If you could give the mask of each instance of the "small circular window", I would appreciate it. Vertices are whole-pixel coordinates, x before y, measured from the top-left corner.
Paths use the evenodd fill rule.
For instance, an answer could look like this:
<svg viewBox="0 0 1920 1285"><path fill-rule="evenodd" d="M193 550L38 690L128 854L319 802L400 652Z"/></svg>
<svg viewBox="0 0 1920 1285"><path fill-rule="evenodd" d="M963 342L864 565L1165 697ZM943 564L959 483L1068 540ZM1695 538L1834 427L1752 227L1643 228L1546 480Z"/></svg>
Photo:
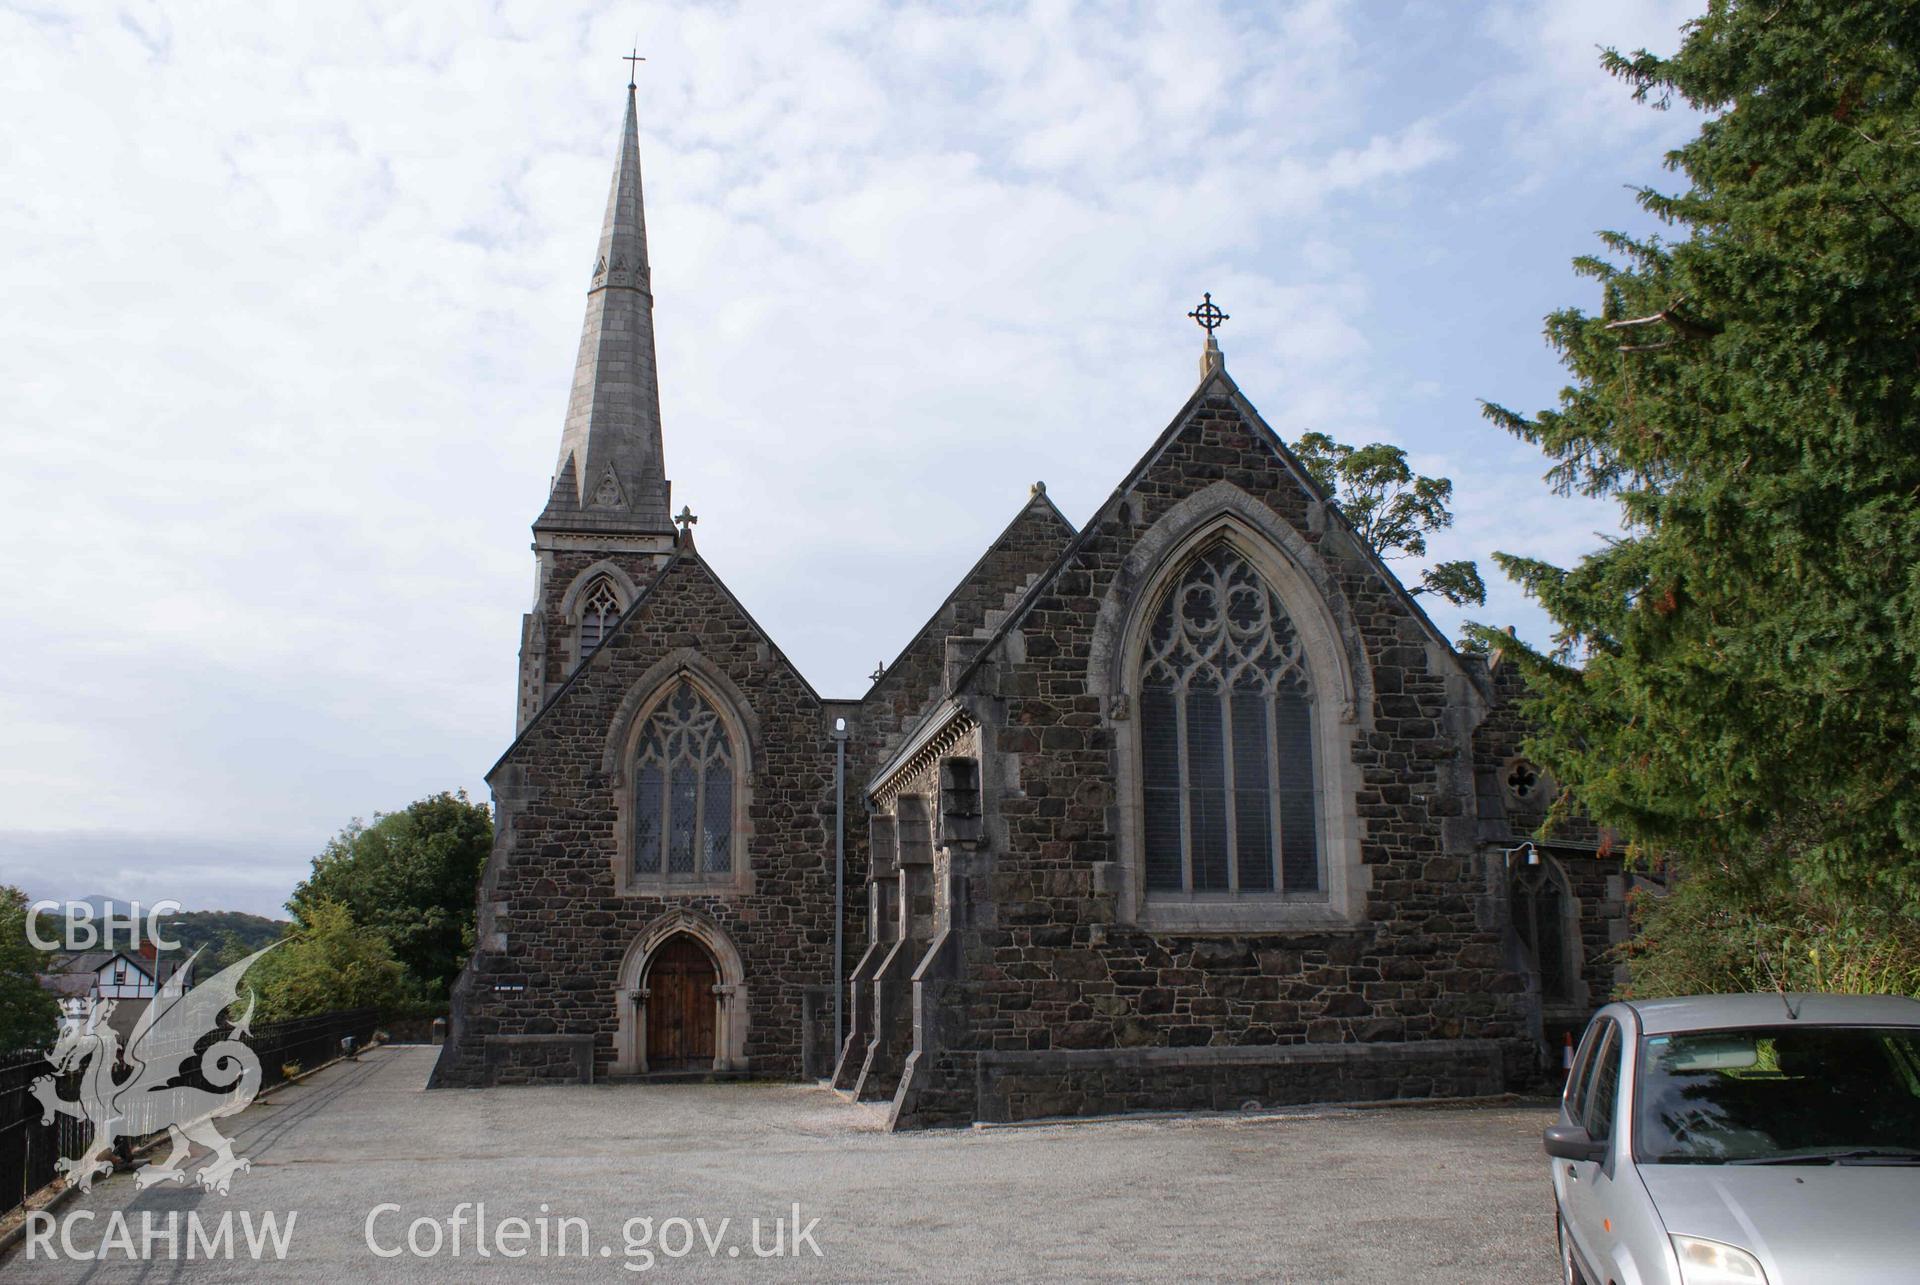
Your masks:
<svg viewBox="0 0 1920 1285"><path fill-rule="evenodd" d="M1521 806L1533 808L1544 807L1554 795L1554 784L1550 775L1525 757L1514 757L1501 768L1501 784L1510 801Z"/></svg>

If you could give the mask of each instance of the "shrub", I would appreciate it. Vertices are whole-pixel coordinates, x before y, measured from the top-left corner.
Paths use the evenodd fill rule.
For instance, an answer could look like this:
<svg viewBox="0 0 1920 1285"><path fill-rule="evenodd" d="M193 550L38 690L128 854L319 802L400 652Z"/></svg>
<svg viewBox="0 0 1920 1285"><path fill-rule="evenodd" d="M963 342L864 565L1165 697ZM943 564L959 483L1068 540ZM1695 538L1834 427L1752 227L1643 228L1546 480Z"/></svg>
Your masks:
<svg viewBox="0 0 1920 1285"><path fill-rule="evenodd" d="M1920 915L1894 902L1857 893L1815 889L1775 879L1758 884L1716 871L1683 879L1665 896L1636 895L1630 908L1638 931L1620 950L1631 976L1622 997L1649 998L1668 995L1786 990L1858 994L1883 993L1920 997Z"/></svg>
<svg viewBox="0 0 1920 1285"><path fill-rule="evenodd" d="M395 960L384 938L374 931L356 926L345 906L323 900L306 909L304 924L250 970L244 982L258 988L259 1008L255 1021L274 1021L337 1010L366 1007L385 1008L408 998L403 967Z"/></svg>

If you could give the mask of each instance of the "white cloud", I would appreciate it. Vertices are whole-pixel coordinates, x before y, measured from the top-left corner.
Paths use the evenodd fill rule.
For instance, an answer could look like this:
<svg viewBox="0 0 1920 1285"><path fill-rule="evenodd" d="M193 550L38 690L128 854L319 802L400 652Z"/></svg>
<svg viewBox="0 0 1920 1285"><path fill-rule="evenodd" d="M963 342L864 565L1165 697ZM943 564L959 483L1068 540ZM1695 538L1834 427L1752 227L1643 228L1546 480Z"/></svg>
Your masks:
<svg viewBox="0 0 1920 1285"><path fill-rule="evenodd" d="M510 737L518 620L532 589L527 530L551 468L612 150L633 11L588 4L282 6L173 0L44 16L0 10L9 142L0 164L0 569L13 678L1 691L0 799L18 828L205 836L309 852L346 819L478 778ZM1441 448L1459 488L1463 543L1576 547L1594 523L1544 500L1525 452L1509 452L1488 498L1474 395L1544 396L1552 384L1519 277L1473 285L1520 324L1462 354L1450 349L1461 285L1510 239L1479 204L1478 177L1537 108L1547 72L1480 89L1402 83L1394 59L1499 57L1524 40L1562 59L1593 27L1570 7L1438 24L1452 51L1385 45L1361 8L1319 0L1281 6L1004 4L975 13L851 1L826 5L653 5L641 13L643 137L670 476L701 517L701 549L821 689L846 696L919 625L1039 477L1074 518L1089 514L1190 391L1199 339L1183 314L1209 288L1234 315L1223 337L1236 376L1277 427ZM1547 183L1618 184L1558 168Z"/></svg>
<svg viewBox="0 0 1920 1285"><path fill-rule="evenodd" d="M1652 157L1692 135L1699 118L1680 103L1664 114L1633 101L1630 88L1601 68L1602 50L1612 48L1630 55L1642 49L1669 56L1679 48L1685 23L1699 14L1699 0L1610 0L1604 5L1582 0L1550 0L1546 3L1498 3L1483 12L1483 29L1501 54L1485 90L1507 120L1506 141L1513 155L1529 167L1528 183L1544 183L1547 170L1592 162L1597 157L1630 148Z"/></svg>

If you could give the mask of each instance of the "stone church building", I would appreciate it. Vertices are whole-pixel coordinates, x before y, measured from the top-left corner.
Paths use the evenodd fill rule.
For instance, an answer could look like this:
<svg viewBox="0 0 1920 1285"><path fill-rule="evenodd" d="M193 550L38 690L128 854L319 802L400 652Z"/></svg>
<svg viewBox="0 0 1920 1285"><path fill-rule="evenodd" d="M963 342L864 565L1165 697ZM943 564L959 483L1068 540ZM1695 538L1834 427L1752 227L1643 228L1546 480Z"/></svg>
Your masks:
<svg viewBox="0 0 1920 1285"><path fill-rule="evenodd" d="M1611 987L1625 876L1588 831L1528 847L1554 787L1520 756L1514 668L1452 646L1236 388L1209 330L1196 388L1165 425L1112 424L1141 453L1105 502L1078 527L1035 484L973 567L862 696L833 700L816 691L699 553L688 513L676 524L663 453L636 111L631 87L556 467L534 533L536 592L521 634L517 737L490 772L498 836L479 891L477 949L457 984L436 1085L720 1076L818 1077L890 1108L896 1127L1136 1110L1488 1094L1531 1078Z"/></svg>

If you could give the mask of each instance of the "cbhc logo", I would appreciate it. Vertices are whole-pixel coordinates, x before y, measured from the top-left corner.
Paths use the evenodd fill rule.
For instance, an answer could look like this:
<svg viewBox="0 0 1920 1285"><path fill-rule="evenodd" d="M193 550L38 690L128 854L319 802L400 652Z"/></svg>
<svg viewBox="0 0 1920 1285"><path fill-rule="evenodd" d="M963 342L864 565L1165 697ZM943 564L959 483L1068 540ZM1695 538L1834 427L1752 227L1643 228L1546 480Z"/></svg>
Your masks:
<svg viewBox="0 0 1920 1285"><path fill-rule="evenodd" d="M124 907L108 906L97 908L89 902L41 900L32 903L27 910L27 936L32 945L42 951L64 950L68 952L125 949L138 952L144 940L159 950L178 950L181 943L162 936L161 917L181 911L181 902L161 899L143 912L139 902L124 903ZM58 919L64 926L62 939L48 940L40 932L42 914Z"/></svg>

